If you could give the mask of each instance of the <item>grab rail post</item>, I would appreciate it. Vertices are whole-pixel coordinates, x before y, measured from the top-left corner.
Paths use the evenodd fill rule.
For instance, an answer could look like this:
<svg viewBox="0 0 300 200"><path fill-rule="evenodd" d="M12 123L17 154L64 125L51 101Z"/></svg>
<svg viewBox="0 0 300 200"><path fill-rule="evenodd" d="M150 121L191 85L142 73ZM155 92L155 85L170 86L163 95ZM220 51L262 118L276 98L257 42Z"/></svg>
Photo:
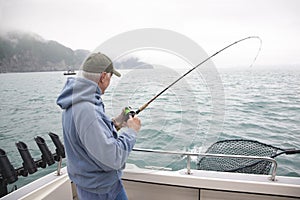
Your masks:
<svg viewBox="0 0 300 200"><path fill-rule="evenodd" d="M190 165L191 160L191 156L189 155L187 155L187 174L191 174L191 163Z"/></svg>

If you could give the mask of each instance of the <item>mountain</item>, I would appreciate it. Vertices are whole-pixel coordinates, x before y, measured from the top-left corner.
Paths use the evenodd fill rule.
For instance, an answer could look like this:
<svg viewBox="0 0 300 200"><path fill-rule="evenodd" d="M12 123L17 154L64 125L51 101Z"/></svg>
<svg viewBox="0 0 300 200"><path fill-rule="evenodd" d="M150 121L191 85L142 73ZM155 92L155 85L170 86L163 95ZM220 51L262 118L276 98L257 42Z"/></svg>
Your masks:
<svg viewBox="0 0 300 200"><path fill-rule="evenodd" d="M55 41L43 39L41 36L33 33L27 33L14 31L3 34L0 34L0 73L19 72L55 71L61 71L74 70L78 69L84 60L91 52L81 49L73 51L73 50ZM128 57L120 61L114 63L114 66L118 69L145 69L154 68L150 64L142 62L136 57Z"/></svg>
<svg viewBox="0 0 300 200"><path fill-rule="evenodd" d="M140 61L139 58L131 56L126 58L121 60L122 61L116 62L114 63L114 67L118 69L152 69L153 67L153 66L147 63Z"/></svg>
<svg viewBox="0 0 300 200"><path fill-rule="evenodd" d="M79 67L83 61L90 52L86 50L73 50L55 41L50 40L46 40L37 34L20 32L8 32L8 33L0 35L0 73L13 72L24 72L47 71L62 71L70 69L79 69Z"/></svg>

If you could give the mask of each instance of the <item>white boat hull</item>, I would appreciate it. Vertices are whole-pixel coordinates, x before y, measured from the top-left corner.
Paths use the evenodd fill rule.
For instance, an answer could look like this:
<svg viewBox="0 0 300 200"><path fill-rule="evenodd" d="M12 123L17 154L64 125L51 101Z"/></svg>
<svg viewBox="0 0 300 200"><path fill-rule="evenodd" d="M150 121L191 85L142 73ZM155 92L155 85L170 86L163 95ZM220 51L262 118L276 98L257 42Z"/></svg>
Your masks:
<svg viewBox="0 0 300 200"><path fill-rule="evenodd" d="M179 200L209 200L228 199L249 200L253 199L258 200L289 200L300 199L300 178L277 176L275 181L270 181L270 176L264 175L256 175L208 171L192 170L190 174L186 174L186 169L178 171L165 171L145 169L139 168L132 164L127 164L126 168L123 175L123 180L128 196L130 200L166 199ZM14 200L18 199L25 200L61 200L76 199L76 192L69 179L65 168L61 170L62 175L58 176L54 173L45 176L3 197L2 200Z"/></svg>
<svg viewBox="0 0 300 200"><path fill-rule="evenodd" d="M73 199L73 195L71 182L67 174L67 169L66 167L61 169L61 175L59 176L56 175L56 172L51 173L15 191L1 198L1 200L37 200L69 200Z"/></svg>
<svg viewBox="0 0 300 200"><path fill-rule="evenodd" d="M193 170L191 175L186 174L186 170L175 171L158 171L138 168L134 165L127 165L123 178L124 184L129 197L129 199L141 199L145 200L150 199L166 199L166 198L174 200L180 199L189 200L208 200L225 199L251 200L249 199L262 200L270 199L281 200L300 199L300 178L276 176L276 181L270 181L270 176L264 175L256 175L207 171Z"/></svg>

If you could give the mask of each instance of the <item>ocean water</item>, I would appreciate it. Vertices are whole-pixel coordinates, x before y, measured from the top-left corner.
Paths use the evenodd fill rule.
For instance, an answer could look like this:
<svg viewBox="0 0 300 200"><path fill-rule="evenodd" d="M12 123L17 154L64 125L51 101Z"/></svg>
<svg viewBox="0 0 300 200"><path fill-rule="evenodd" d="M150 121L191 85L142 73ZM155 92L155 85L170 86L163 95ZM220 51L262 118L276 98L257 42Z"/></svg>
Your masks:
<svg viewBox="0 0 300 200"><path fill-rule="evenodd" d="M206 79L201 71L195 71L173 86L158 98L139 114L142 123L142 127L135 147L174 151L204 152L211 144L219 140L228 139L251 139L282 148L293 148L300 149L300 69L287 70L283 67L279 69L258 69L254 68L240 69L219 69L217 76L212 76L212 79ZM52 132L57 133L62 141L61 111L55 102L67 78L62 72L44 72L42 73L22 73L0 74L1 105L0 110L0 148L4 150L15 169L22 166L22 160L15 145L19 141L25 142L32 156L36 160L40 158L41 154L33 138L39 136L44 138L50 150L54 153L56 149L47 133ZM102 97L105 104L106 112L111 116L118 115L123 107L130 106L136 110L186 71L181 69L176 70L160 67L154 69L134 70L122 70L122 78L113 77L110 86ZM185 167L185 158L178 156L167 156L147 153L133 152L127 161L141 167L150 166L159 166L171 168L175 170ZM283 155L276 158L279 165L277 175L293 176L300 177L300 154L294 155ZM38 168L38 172L27 177L22 177L14 184L20 187L48 173L55 171L56 164L45 169ZM197 158L192 158L192 167L196 166Z"/></svg>

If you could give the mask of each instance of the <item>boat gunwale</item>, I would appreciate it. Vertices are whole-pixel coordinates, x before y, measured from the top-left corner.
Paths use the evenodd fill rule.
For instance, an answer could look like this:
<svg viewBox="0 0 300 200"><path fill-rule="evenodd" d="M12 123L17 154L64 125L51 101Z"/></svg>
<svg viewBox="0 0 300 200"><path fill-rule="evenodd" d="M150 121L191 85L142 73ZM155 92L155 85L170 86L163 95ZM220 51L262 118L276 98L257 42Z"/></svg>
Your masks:
<svg viewBox="0 0 300 200"><path fill-rule="evenodd" d="M212 157L234 158L250 159L261 160L265 160L271 162L272 162L273 165L270 180L272 181L276 181L276 174L278 165L276 160L274 158L266 157L252 156L240 155L220 154L200 153L185 152L175 151L156 150L152 149L134 148L133 147L133 151L139 152L150 153L167 154L174 155L187 156L187 174L190 174L191 172L191 168L190 164L191 160L190 157L193 156Z"/></svg>
<svg viewBox="0 0 300 200"><path fill-rule="evenodd" d="M222 172L199 170L192 170L192 174L187 174L185 169L177 171L166 171L146 169L137 167L135 164L127 164L122 179L126 181L141 182L153 184L157 184L190 188L220 191L242 193L278 196L296 198L300 198L300 178L294 177L278 176L278 180L274 181L269 180L267 175L248 174L227 172Z"/></svg>

